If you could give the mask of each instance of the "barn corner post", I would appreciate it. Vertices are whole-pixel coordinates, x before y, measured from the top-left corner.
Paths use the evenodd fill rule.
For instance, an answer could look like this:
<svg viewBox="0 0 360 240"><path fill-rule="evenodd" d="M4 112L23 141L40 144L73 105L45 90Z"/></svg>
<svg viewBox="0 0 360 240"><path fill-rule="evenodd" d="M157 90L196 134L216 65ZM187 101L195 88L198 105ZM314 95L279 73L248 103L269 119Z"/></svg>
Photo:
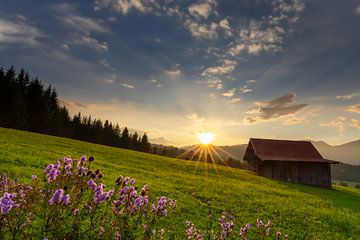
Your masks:
<svg viewBox="0 0 360 240"><path fill-rule="evenodd" d="M246 149L243 159L248 162L249 169L262 176L278 180L291 182L295 183L312 185L330 188L332 187L331 172L331 164L337 163L336 161L328 160L323 158L310 141L295 141L285 140L263 139L251 138Z"/></svg>

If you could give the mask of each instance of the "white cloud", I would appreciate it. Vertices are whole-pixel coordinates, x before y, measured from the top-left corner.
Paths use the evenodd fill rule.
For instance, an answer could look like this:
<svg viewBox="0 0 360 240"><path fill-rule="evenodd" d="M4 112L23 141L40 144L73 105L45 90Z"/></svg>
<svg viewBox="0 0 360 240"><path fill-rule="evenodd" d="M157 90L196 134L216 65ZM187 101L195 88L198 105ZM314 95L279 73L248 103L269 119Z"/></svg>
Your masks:
<svg viewBox="0 0 360 240"><path fill-rule="evenodd" d="M56 19L61 22L65 25L80 32L86 32L84 33L93 32L107 32L108 30L102 23L100 20L95 19L79 15L74 6L69 4L58 4L60 5L56 5L52 8L57 14Z"/></svg>
<svg viewBox="0 0 360 240"><path fill-rule="evenodd" d="M222 94L222 96L229 97L230 98L235 95L236 88L232 88L234 89L231 89L226 92Z"/></svg>
<svg viewBox="0 0 360 240"><path fill-rule="evenodd" d="M114 80L112 79L106 79L106 81L105 79L106 83L113 84L114 82Z"/></svg>
<svg viewBox="0 0 360 240"><path fill-rule="evenodd" d="M360 121L356 119L352 119L351 121L351 125L349 126L356 128L360 130Z"/></svg>
<svg viewBox="0 0 360 240"><path fill-rule="evenodd" d="M358 105L352 105L347 108L347 111L350 112L360 114L360 104L356 104Z"/></svg>
<svg viewBox="0 0 360 240"><path fill-rule="evenodd" d="M219 90L223 88L222 80L218 79L208 79L207 83L209 88L217 88L215 89Z"/></svg>
<svg viewBox="0 0 360 240"><path fill-rule="evenodd" d="M65 50L69 50L69 45L65 43L63 43L62 45L61 43L61 48Z"/></svg>
<svg viewBox="0 0 360 240"><path fill-rule="evenodd" d="M129 89L134 89L135 87L133 85L125 83L122 83L122 86Z"/></svg>
<svg viewBox="0 0 360 240"><path fill-rule="evenodd" d="M360 96L360 93L358 92L354 93L352 93L348 95L342 95L336 96L336 99L340 99L347 100Z"/></svg>
<svg viewBox="0 0 360 240"><path fill-rule="evenodd" d="M20 14L17 14L16 17L21 20L24 21L28 20L27 19L24 15Z"/></svg>
<svg viewBox="0 0 360 240"><path fill-rule="evenodd" d="M357 8L356 6L355 12L360 15L360 4Z"/></svg>
<svg viewBox="0 0 360 240"><path fill-rule="evenodd" d="M246 86L241 87L239 90L243 93L252 92L253 90L249 88L249 87L245 85Z"/></svg>
<svg viewBox="0 0 360 240"><path fill-rule="evenodd" d="M108 51L108 43L104 41L102 42L101 42L94 38L90 36L90 34L81 35L75 34L73 40L69 43L77 45L83 45L91 48L95 50L100 52L104 52Z"/></svg>
<svg viewBox="0 0 360 240"><path fill-rule="evenodd" d="M218 66L210 67L206 68L201 74L201 76L203 76L210 77L214 75L218 75L227 74L233 72L235 69L236 64L237 66L237 62L235 61L228 60L224 60L222 64Z"/></svg>
<svg viewBox="0 0 360 240"><path fill-rule="evenodd" d="M289 118L287 119L282 123L285 125L296 125L304 122L308 122L307 121L304 116L300 116L300 117L293 115Z"/></svg>
<svg viewBox="0 0 360 240"><path fill-rule="evenodd" d="M209 39L217 38L218 36L217 32L218 24L216 23L208 23L210 24L204 23L200 23L189 19L184 22L184 26L188 28L190 31L193 37Z"/></svg>
<svg viewBox="0 0 360 240"><path fill-rule="evenodd" d="M5 45L18 43L23 44L27 46L35 47L39 45L38 39L45 36L36 28L28 24L22 20L15 21L11 21L0 17L0 47Z"/></svg>
<svg viewBox="0 0 360 240"><path fill-rule="evenodd" d="M191 4L188 8L189 14L197 18L202 18L206 19L209 17L213 10L214 5L209 2L205 2L201 3L195 3Z"/></svg>
<svg viewBox="0 0 360 240"><path fill-rule="evenodd" d="M256 83L256 80L246 80L246 83L249 84Z"/></svg>
<svg viewBox="0 0 360 240"><path fill-rule="evenodd" d="M126 16L130 11L134 10L138 11L142 13L147 13L152 11L156 9L160 9L160 5L157 1L149 0L96 0L95 2L95 6L99 8L103 8L110 7Z"/></svg>
<svg viewBox="0 0 360 240"><path fill-rule="evenodd" d="M201 118L197 115L199 114L193 113L188 115L187 114L186 118L191 121L194 122L200 123L205 121L205 118Z"/></svg>
<svg viewBox="0 0 360 240"><path fill-rule="evenodd" d="M217 97L215 93L210 93L209 96L209 98L214 100L218 98Z"/></svg>
<svg viewBox="0 0 360 240"><path fill-rule="evenodd" d="M166 70L165 73L169 76L173 78L177 77L181 75L181 70L179 69L175 69L173 70Z"/></svg>
<svg viewBox="0 0 360 240"><path fill-rule="evenodd" d="M241 99L239 98L232 98L231 101L231 103L237 103L241 102Z"/></svg>
<svg viewBox="0 0 360 240"><path fill-rule="evenodd" d="M335 119L328 121L324 121L319 124L320 127L331 127L336 128L339 132L343 132L345 129L345 124L346 126L345 120L346 122L346 117L340 116Z"/></svg>

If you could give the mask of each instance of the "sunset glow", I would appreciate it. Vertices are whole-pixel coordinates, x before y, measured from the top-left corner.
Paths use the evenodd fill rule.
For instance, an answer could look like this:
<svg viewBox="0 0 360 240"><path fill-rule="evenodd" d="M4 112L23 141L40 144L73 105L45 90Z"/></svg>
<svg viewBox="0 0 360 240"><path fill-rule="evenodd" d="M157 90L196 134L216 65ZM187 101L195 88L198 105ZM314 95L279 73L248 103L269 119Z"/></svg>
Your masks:
<svg viewBox="0 0 360 240"><path fill-rule="evenodd" d="M198 135L199 141L202 144L206 144L204 145L210 144L214 137L214 134L212 133L201 133Z"/></svg>

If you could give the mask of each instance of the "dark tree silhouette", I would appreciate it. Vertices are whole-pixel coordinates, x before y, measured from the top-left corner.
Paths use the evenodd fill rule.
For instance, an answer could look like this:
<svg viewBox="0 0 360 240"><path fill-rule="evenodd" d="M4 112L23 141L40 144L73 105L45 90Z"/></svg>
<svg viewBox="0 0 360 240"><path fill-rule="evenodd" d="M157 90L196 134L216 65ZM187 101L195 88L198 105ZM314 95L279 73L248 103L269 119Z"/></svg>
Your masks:
<svg viewBox="0 0 360 240"><path fill-rule="evenodd" d="M135 131L132 135L126 126L122 132L119 124L114 124L107 120L103 121L99 119L92 119L91 116L82 116L80 112L71 118L66 107L60 105L56 90L50 86L45 89L40 80L36 78L31 78L26 71L22 69L17 73L13 66L6 70L0 67L0 126L2 127L18 129L71 138L95 143L147 152L151 152L151 146L145 133L141 136Z"/></svg>

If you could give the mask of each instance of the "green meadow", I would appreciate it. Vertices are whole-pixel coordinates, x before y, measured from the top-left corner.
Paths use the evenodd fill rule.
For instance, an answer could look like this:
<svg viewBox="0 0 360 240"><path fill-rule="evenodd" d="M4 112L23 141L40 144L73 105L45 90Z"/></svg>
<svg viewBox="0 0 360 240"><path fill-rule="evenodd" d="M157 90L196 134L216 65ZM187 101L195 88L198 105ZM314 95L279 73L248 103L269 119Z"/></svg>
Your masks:
<svg viewBox="0 0 360 240"><path fill-rule="evenodd" d="M360 239L360 191L350 187L335 186L331 189L326 189L275 181L260 177L249 171L202 163L192 162L94 144L58 137L0 128L0 172L4 172L11 177L17 177L24 182L29 182L33 173L42 176L44 167L49 163L54 162L59 158L66 156L77 158L83 155L95 157L94 166L102 171L107 188L114 186L114 181L118 175L135 177L138 186L149 183L152 197L165 195L178 200L177 213L169 217L164 224L184 238L185 220L189 220L204 229L208 219L209 209L214 219L218 218L223 211L228 211L237 218L236 225L255 224L257 217L264 221L271 220L273 224L273 231L278 230L288 234L291 239Z"/></svg>

